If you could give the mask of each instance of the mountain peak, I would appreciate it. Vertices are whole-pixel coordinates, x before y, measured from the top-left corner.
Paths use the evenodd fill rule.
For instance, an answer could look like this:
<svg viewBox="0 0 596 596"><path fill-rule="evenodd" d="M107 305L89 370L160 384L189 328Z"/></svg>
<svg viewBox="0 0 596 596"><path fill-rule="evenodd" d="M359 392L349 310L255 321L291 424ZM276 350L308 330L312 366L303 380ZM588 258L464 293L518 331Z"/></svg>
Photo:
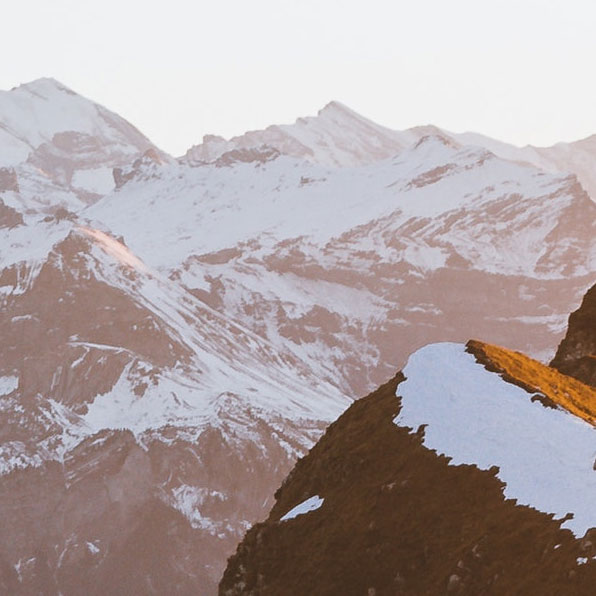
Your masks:
<svg viewBox="0 0 596 596"><path fill-rule="evenodd" d="M251 149L266 145L275 149L281 154L328 166L341 167L367 164L393 156L412 143L412 135L389 129L379 125L354 111L339 101L333 100L328 103L313 116L301 117L292 124L272 125L263 130L250 131L227 141L214 135L205 136L202 144L191 147L183 159L190 163L213 162L224 153L236 149Z"/></svg>
<svg viewBox="0 0 596 596"><path fill-rule="evenodd" d="M361 116L344 104L336 100L333 100L328 103L321 109L318 111L317 115L321 116L333 114L341 114L359 117L359 118L363 118Z"/></svg>
<svg viewBox="0 0 596 596"><path fill-rule="evenodd" d="M60 186L73 189L87 200L110 191L113 187L111 168L130 163L149 149L157 148L132 125L116 114L74 91L54 78L44 77L23 84L8 91L0 91L0 161L5 167L30 166Z"/></svg>
<svg viewBox="0 0 596 596"><path fill-rule="evenodd" d="M23 90L39 95L47 96L47 95L58 92L65 92L76 96L76 93L59 81L51 77L42 77L29 82L22 84L17 87L12 89L12 91Z"/></svg>

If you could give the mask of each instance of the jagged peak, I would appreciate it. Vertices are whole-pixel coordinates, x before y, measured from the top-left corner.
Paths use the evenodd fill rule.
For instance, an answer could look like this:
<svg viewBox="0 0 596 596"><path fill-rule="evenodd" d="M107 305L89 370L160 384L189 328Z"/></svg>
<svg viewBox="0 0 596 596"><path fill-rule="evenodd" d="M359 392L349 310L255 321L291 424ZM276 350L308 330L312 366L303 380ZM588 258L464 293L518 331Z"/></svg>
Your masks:
<svg viewBox="0 0 596 596"><path fill-rule="evenodd" d="M432 124L428 124L426 125L420 125L407 129L407 132L413 133L420 137L435 136L447 137L452 138L444 130Z"/></svg>
<svg viewBox="0 0 596 596"><path fill-rule="evenodd" d="M203 137L202 142L203 144L212 143L227 143L228 141L222 136L214 134L205 134Z"/></svg>

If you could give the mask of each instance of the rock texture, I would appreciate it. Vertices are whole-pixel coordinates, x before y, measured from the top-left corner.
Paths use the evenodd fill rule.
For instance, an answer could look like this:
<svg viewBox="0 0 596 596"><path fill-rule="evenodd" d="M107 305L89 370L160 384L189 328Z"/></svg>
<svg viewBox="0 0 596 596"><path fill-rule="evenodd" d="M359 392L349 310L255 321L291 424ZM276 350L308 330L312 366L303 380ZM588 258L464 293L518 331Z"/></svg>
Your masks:
<svg viewBox="0 0 596 596"><path fill-rule="evenodd" d="M559 346L551 365L562 372L593 386L596 386L596 284L586 293L579 309L570 315L567 332Z"/></svg>

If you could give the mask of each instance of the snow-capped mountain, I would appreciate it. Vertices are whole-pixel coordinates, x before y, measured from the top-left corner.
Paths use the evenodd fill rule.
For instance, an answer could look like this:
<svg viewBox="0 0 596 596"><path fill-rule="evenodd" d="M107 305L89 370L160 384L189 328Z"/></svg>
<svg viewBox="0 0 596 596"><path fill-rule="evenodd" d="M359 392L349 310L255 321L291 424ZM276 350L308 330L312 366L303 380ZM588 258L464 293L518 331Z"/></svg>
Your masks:
<svg viewBox="0 0 596 596"><path fill-rule="evenodd" d="M530 145L523 147L519 147L499 141L474 133L464 133L460 134L446 133L464 144L477 145L485 148L506 159L529 164L551 173L568 171L575 174L582 185L591 197L596 201L596 176L594 172L593 163L596 156L596 136L592 136L570 143L558 143L550 147L535 147Z"/></svg>
<svg viewBox="0 0 596 596"><path fill-rule="evenodd" d="M592 506L596 491L594 464L596 409L596 389L521 354L472 340L466 346L452 343L430 344L411 355L403 371L372 394L352 405L329 429L307 456L300 460L275 495L277 501L266 521L251 528L228 565L219 588L222 595L249 594L483 594L591 594L596 576L596 516Z"/></svg>
<svg viewBox="0 0 596 596"><path fill-rule="evenodd" d="M24 502L41 493L64 504L49 512L43 503L26 514L23 521L1 534L5 566L16 571L4 579L11 592L32 593L45 573L52 575L56 593L78 593L83 585L92 593L126 593L130 584L121 582L128 560L143 565L143 545L127 546L127 558L122 562L123 544L133 539L149 508L175 519L175 539L166 546L170 553L131 588L134 592L149 579L157 587L170 578L189 548L195 552L181 578L173 577L181 593L197 590L212 592L227 554L269 497L263 487L286 471L295 457L306 450L327 422L344 409L349 401L336 388L318 378L288 350L280 351L257 335L226 319L179 285L153 271L116 240L101 231L62 220L35 226L35 231L54 242L48 254L3 270L0 327L4 339L0 352L0 475L10 496L6 508L18 497ZM110 513L121 508L117 533ZM161 542L160 531L151 524L147 531ZM93 569L89 576L80 577L82 563ZM15 486L11 483L25 474L27 480ZM116 578L111 575L113 567L124 569ZM39 552L43 552L43 572L39 570ZM37 529L52 526L49 535ZM109 486L106 494L96 486Z"/></svg>
<svg viewBox="0 0 596 596"><path fill-rule="evenodd" d="M132 593L214 593L226 559L247 527L267 514L273 492L294 463L353 399L377 385L414 350L433 341L465 341L470 334L550 359L564 330L566 317L593 279L596 257L594 204L569 172L552 174L467 144L433 126L395 132L375 124L333 101L316 116L226 141L211 138L177 161L167 157L124 120L51 80L44 79L0 95L1 149L8 156L0 167L0 507L12 520L0 536L0 586L9 593Z"/></svg>
<svg viewBox="0 0 596 596"><path fill-rule="evenodd" d="M197 165L215 162L227 153L254 151L267 146L282 154L326 166L352 166L369 164L395 156L425 136L441 136L454 145L481 147L506 160L530 165L551 173L574 173L591 197L596 197L596 176L593 165L596 154L596 134L572 143L558 143L550 147L517 146L476 133L455 133L432 125L420 126L402 131L393 130L379 125L364 117L337 101L332 101L313 117L298 118L293 125L273 125L261 131L251 131L228 140L216 135L206 135L201 143L190 148L182 159L186 163Z"/></svg>
<svg viewBox="0 0 596 596"><path fill-rule="evenodd" d="M80 202L90 202L114 188L113 168L128 164L147 151L161 159L167 160L168 156L155 147L145 136L123 118L101 106L79 95L54 79L46 78L22 85L9 91L0 91L0 191L16 193L12 200L24 204L27 209L61 205L75 209L81 207Z"/></svg>
<svg viewBox="0 0 596 596"><path fill-rule="evenodd" d="M319 111L316 117L299 118L293 125L273 125L261 131L252 131L228 140L215 135L206 135L201 143L190 148L182 160L186 163L197 165L214 162L225 154L232 151L257 149L264 146L273 148L282 154L327 166L350 166L370 163L393 156L410 145L420 136L413 131L397 132L379 125L365 118L339 102L332 101Z"/></svg>
<svg viewBox="0 0 596 596"><path fill-rule="evenodd" d="M572 175L553 175L500 158L478 147L460 147L441 136L425 136L395 157L364 166L334 169L283 155L219 165L215 163L192 168L182 165L149 165L123 187L80 213L124 238L131 250L219 310L279 345L289 346L299 358L311 358L322 377L338 384L351 395L360 395L379 383L397 363L403 362L412 349L434 340L465 340L469 324L493 340L549 359L563 329L567 313L591 280L590 273L596 269L596 207Z"/></svg>

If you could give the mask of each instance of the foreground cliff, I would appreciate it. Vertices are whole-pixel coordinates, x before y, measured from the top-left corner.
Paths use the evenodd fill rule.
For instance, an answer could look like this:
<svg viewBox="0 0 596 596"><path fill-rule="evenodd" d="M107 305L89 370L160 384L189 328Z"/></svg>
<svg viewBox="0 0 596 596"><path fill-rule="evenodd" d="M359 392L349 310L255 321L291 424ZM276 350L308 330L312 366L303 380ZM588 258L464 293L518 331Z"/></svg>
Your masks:
<svg viewBox="0 0 596 596"><path fill-rule="evenodd" d="M520 354L478 342L430 345L414 354L403 371L378 390L353 404L330 428L305 459L300 460L278 492L269 518L249 531L228 566L220 586L220 594L512 594L592 594L596 574L593 505L596 487L593 457L596 441L592 424L596 410L596 390Z"/></svg>

